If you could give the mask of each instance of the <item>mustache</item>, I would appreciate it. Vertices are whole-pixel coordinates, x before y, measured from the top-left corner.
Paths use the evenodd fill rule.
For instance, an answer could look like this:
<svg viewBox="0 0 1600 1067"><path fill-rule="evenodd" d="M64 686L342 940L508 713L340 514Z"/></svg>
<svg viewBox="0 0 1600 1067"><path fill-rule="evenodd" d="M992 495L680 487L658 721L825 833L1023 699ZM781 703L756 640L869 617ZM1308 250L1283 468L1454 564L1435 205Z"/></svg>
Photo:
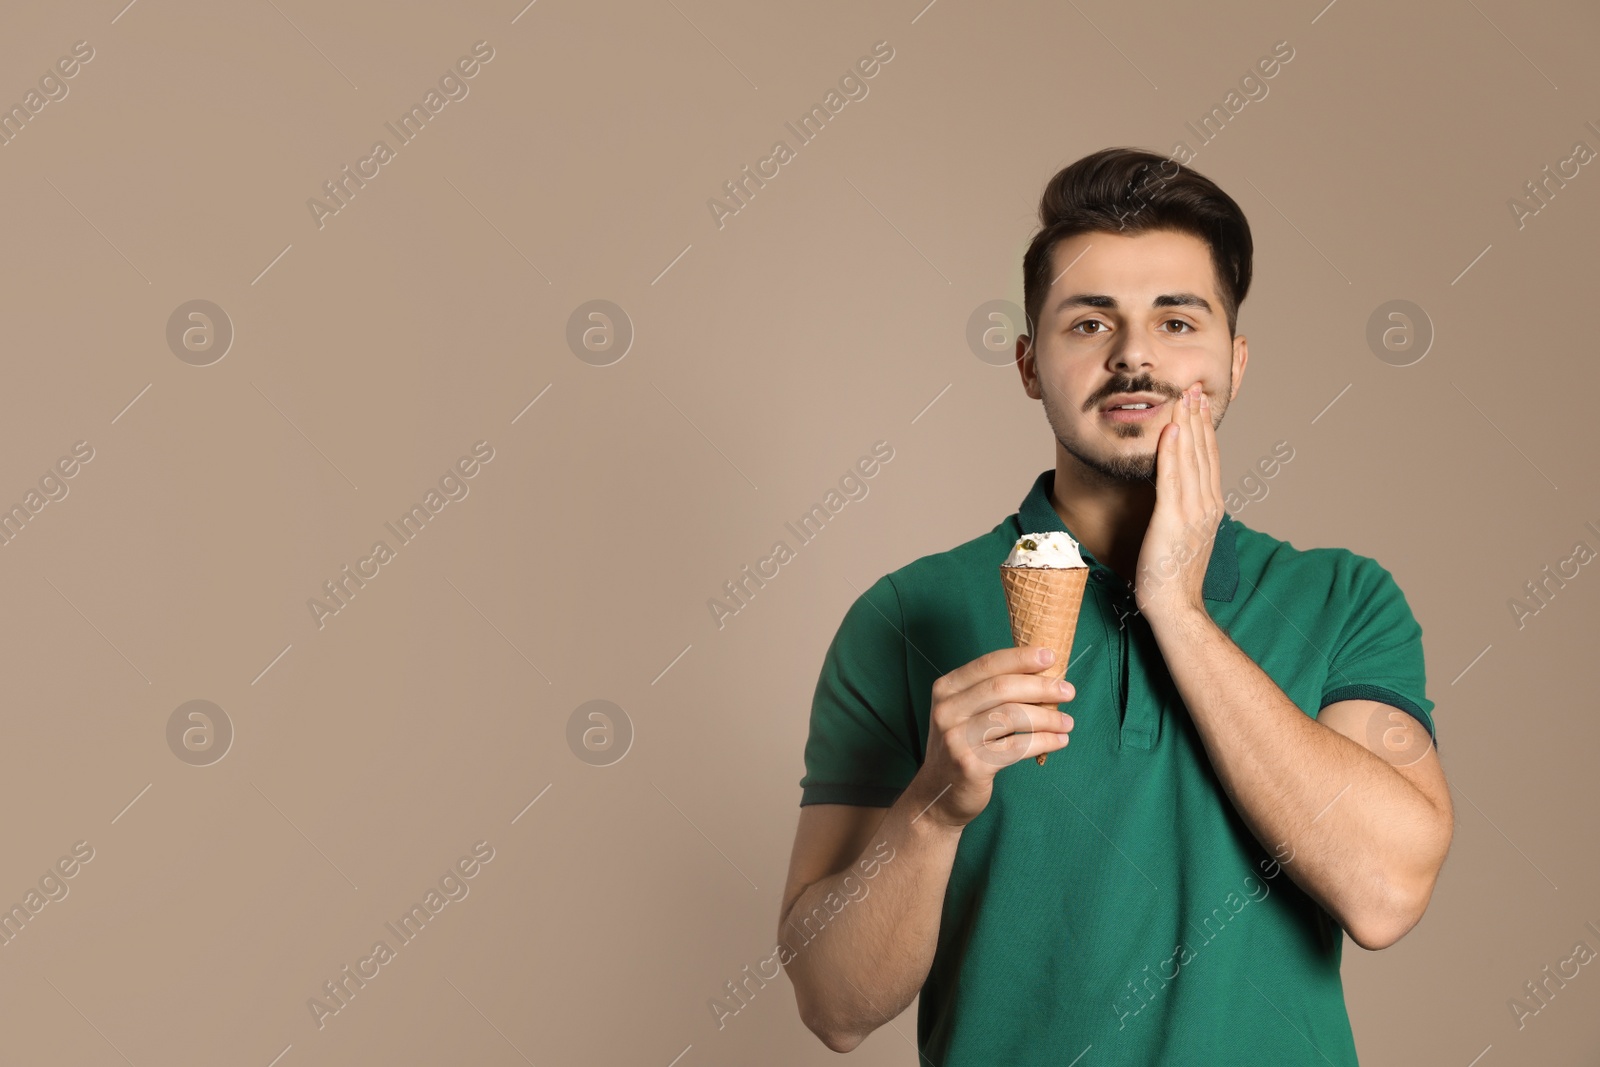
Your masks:
<svg viewBox="0 0 1600 1067"><path fill-rule="evenodd" d="M1181 391L1173 389L1146 376L1142 378L1114 381L1090 397L1083 407L1085 411L1093 411L1110 396L1123 393L1153 393L1174 401L1180 399L1182 395Z"/></svg>

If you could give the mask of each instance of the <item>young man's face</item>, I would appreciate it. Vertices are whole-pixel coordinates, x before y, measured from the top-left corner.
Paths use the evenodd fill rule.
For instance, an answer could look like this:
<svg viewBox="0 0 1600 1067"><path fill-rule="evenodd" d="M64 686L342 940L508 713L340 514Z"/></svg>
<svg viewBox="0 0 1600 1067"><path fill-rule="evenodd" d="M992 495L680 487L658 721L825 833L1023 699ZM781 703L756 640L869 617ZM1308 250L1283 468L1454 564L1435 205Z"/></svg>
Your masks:
<svg viewBox="0 0 1600 1067"><path fill-rule="evenodd" d="M1106 483L1154 479L1157 438L1184 390L1198 381L1210 401L1213 425L1219 424L1241 381L1248 354L1243 334L1231 339L1207 243L1185 232L1155 231L1132 236L1108 232L1091 232L1057 242L1052 254L1054 279L1041 308L1036 338L1018 338L1018 365L1029 397L1043 400L1047 418L1062 448ZM1111 405L1148 402L1145 410L1112 411Z"/></svg>

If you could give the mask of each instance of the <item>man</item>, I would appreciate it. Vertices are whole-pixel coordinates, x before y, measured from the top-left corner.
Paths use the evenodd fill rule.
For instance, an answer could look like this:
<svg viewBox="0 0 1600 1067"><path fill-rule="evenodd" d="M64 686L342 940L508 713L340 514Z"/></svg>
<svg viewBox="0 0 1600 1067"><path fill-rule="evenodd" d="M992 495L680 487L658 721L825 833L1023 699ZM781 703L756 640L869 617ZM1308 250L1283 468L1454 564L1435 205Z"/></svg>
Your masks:
<svg viewBox="0 0 1600 1067"><path fill-rule="evenodd" d="M849 1051L921 994L916 1040L921 1062L937 1067L1053 1065L1357 1064L1339 973L1343 934L1369 951L1391 946L1421 919L1450 843L1454 814L1434 743L1419 627L1394 579L1376 561L1339 548L1299 550L1225 513L1216 427L1241 386L1249 352L1235 320L1251 279L1251 232L1236 202L1197 172L1147 152L1108 148L1054 176L1041 199L1041 230L1023 260L1029 335L1019 336L1016 360L1027 396L1042 401L1055 441L1055 468L1041 473L1018 510L985 535L886 574L851 605L827 653L813 701L800 818L778 932L802 1019L833 1051ZM1041 648L1012 648L998 566L1024 533L1067 531L1091 569L1066 682L1052 681Z"/></svg>

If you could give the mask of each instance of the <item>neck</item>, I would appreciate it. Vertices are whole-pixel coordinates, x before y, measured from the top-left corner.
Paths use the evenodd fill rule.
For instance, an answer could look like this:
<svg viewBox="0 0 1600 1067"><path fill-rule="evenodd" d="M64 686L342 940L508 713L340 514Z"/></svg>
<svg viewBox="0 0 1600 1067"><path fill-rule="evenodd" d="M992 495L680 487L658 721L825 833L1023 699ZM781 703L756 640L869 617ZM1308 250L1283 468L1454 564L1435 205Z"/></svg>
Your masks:
<svg viewBox="0 0 1600 1067"><path fill-rule="evenodd" d="M1139 555L1155 504L1157 490L1152 482L1111 480L1084 465L1058 445L1054 484L1050 496L1050 502L1067 527L1089 553L1125 580L1133 581Z"/></svg>

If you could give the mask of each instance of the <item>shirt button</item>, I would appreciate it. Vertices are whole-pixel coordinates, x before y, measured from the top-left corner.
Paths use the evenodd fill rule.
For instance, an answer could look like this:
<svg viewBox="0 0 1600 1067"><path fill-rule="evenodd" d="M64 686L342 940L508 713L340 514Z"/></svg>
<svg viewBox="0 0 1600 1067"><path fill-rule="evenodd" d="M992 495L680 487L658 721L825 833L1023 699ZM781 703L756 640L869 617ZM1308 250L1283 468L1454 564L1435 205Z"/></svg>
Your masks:
<svg viewBox="0 0 1600 1067"><path fill-rule="evenodd" d="M1091 581L1099 582L1103 581L1103 576L1101 572L1097 571L1092 571L1090 577Z"/></svg>

